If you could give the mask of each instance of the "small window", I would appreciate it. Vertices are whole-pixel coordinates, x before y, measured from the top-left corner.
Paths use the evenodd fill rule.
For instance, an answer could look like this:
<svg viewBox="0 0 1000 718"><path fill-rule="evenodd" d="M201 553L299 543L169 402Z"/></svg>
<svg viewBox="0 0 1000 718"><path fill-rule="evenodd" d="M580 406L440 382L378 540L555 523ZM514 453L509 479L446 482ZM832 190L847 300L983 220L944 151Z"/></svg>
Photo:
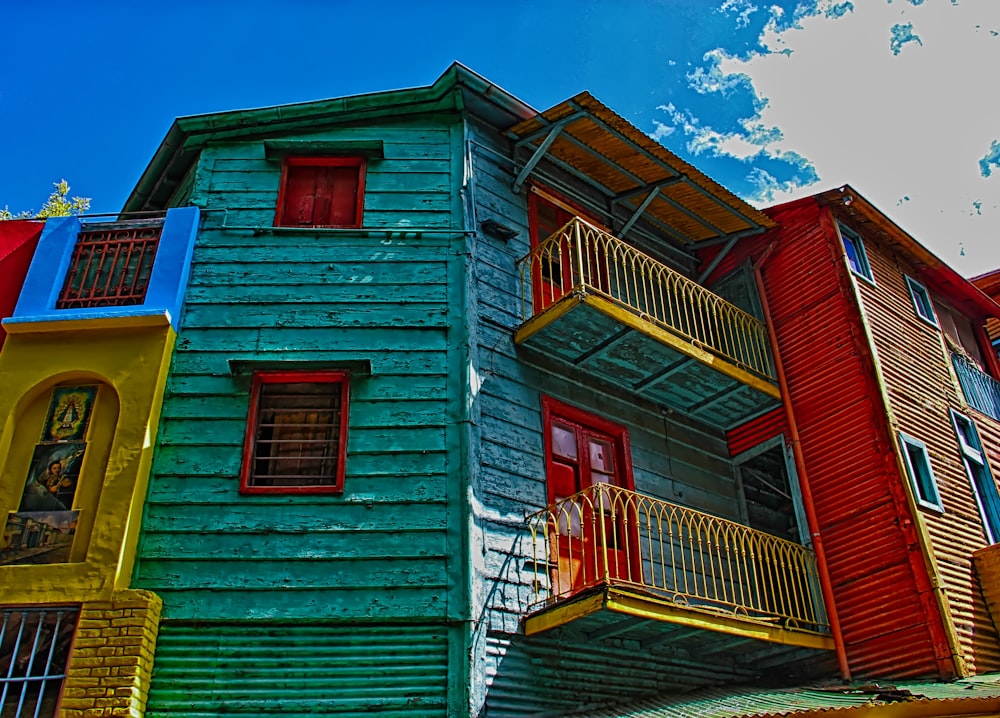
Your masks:
<svg viewBox="0 0 1000 718"><path fill-rule="evenodd" d="M933 325L937 327L937 324L931 298L926 288L920 283L908 276L905 277L914 306L917 313L921 318Z"/></svg>
<svg viewBox="0 0 1000 718"><path fill-rule="evenodd" d="M19 718L32 716L36 718L50 718L56 715L79 611L77 607L5 607L0 614L0 635L3 639L0 655L0 712L4 717Z"/></svg>
<svg viewBox="0 0 1000 718"><path fill-rule="evenodd" d="M926 445L920 441L900 432L899 437L908 473L917 495L918 503L922 506L940 511L944 511L931 467Z"/></svg>
<svg viewBox="0 0 1000 718"><path fill-rule="evenodd" d="M874 282L873 276L871 270L860 235L847 227L841 224L839 228L848 262L851 269L855 274L870 282Z"/></svg>
<svg viewBox="0 0 1000 718"><path fill-rule="evenodd" d="M364 196L365 160L360 157L337 157L315 158L289 157L285 161L280 185L275 225L289 227L329 227L352 228L361 226Z"/></svg>
<svg viewBox="0 0 1000 718"><path fill-rule="evenodd" d="M952 411L951 415L955 429L964 466L974 492L976 501L984 526L988 542L992 544L1000 541L1000 498L980 442L977 430L973 422L967 417Z"/></svg>
<svg viewBox="0 0 1000 718"><path fill-rule="evenodd" d="M347 371L324 371L320 372L260 372L254 373L240 487L242 493L338 493L343 491L344 485L349 389L349 377Z"/></svg>

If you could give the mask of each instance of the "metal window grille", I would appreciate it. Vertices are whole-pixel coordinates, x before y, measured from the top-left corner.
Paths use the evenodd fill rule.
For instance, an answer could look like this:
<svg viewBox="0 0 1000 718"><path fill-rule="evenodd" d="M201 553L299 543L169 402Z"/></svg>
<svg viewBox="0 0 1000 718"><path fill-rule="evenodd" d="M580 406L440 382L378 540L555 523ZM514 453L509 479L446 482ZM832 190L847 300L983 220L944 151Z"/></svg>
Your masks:
<svg viewBox="0 0 1000 718"><path fill-rule="evenodd" d="M65 677L70 648L79 613L77 607L49 607L38 609L8 607L0 610L0 709L1 718L45 718L54 716Z"/></svg>
<svg viewBox="0 0 1000 718"><path fill-rule="evenodd" d="M86 229L79 234L64 285L56 303L57 309L139 305L144 301L162 229L162 222L154 227L147 222L142 226L120 226Z"/></svg>
<svg viewBox="0 0 1000 718"><path fill-rule="evenodd" d="M336 484L340 442L342 381L322 383L273 383L261 385L252 471L249 483L254 486L327 486Z"/></svg>

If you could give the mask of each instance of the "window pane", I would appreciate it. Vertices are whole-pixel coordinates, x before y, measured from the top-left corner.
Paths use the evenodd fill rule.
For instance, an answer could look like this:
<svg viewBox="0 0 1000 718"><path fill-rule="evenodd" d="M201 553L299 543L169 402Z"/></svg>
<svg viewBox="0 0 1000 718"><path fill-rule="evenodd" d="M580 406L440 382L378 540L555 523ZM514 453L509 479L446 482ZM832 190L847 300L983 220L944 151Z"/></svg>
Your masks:
<svg viewBox="0 0 1000 718"><path fill-rule="evenodd" d="M576 460L578 457L578 453L575 432L568 427L557 423L553 423L551 428L552 444L552 450L555 455Z"/></svg>
<svg viewBox="0 0 1000 718"><path fill-rule="evenodd" d="M341 421L341 382L322 383L269 383L261 385L254 452L252 484L259 486L305 486L332 485L336 483Z"/></svg>

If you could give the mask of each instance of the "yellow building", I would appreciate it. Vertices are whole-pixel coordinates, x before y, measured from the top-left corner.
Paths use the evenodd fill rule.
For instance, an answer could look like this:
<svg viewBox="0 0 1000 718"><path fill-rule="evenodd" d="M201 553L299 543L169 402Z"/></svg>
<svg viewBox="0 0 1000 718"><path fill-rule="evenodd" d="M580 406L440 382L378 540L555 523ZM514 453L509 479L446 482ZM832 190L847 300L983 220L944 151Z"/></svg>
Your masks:
<svg viewBox="0 0 1000 718"><path fill-rule="evenodd" d="M5 715L126 715L143 711L161 604L156 594L129 588L161 403L199 219L194 207L170 210L161 218L84 224L72 216L47 221L12 316L2 320L8 337L0 353L0 527L0 665Z"/></svg>

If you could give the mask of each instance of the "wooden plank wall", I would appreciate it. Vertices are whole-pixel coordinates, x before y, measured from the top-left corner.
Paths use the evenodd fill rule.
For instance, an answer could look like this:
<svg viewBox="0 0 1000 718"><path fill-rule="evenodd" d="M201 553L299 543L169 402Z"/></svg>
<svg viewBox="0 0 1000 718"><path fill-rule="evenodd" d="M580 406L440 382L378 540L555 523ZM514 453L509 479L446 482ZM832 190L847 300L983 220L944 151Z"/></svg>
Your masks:
<svg viewBox="0 0 1000 718"><path fill-rule="evenodd" d="M266 160L260 141L207 147L202 155L191 197L207 211L194 256L185 309L163 409L160 446L154 462L135 583L163 597L164 635L150 702L150 714L232 712L259 715L253 682L232 681L224 690L202 691L188 674L169 667L195 658L206 644L245 645L254 671L275 676L268 710L296 710L303 685L287 676L309 673L311 696L320 692L346 709L418 707L431 687L404 680L405 672L435 673L433 683L451 682L459 713L465 711L466 645L460 621L468 616L461 512L453 508L462 497L455 456L459 445L456 416L461 407L462 292L465 242L462 232L405 236L374 232L249 230L272 225L281 163ZM239 495L237 489L251 377L230 372L230 360L338 362L370 360L372 375L352 377L345 493L341 496ZM315 137L330 140L383 140L385 159L369 163L365 195L364 228L462 228L456 188L461 176L461 126L456 117L428 117L361 128L336 128ZM342 669L357 656L330 648L346 632L352 645L374 631L382 642L415 647L378 670L357 672L345 681ZM357 629L323 628L292 646L254 649L261 637L292 636L300 624L338 626L358 621ZM308 672L320 654L331 664L328 671ZM220 653L214 671L228 675L227 658ZM179 705L174 697L188 687L190 695ZM436 651L446 641L445 659ZM430 662L420 648L437 656Z"/></svg>
<svg viewBox="0 0 1000 718"><path fill-rule="evenodd" d="M978 673L1000 669L1000 646L981 594L974 580L971 553L986 545L986 537L973 492L962 463L949 412L950 408L969 414L952 371L949 354L940 329L917 317L904 275L919 279L918 273L907 257L895 252L860 227L876 286L862 281L857 282L878 355L895 420L902 431L926 443L945 512L921 508L921 516L930 537L939 570L946 587L951 613L969 670ZM993 421L977 416L978 424Z"/></svg>
<svg viewBox="0 0 1000 718"><path fill-rule="evenodd" d="M641 668L642 654L623 661L621 650L602 654L605 648L582 637L560 636L545 664L546 680L527 680L528 675L539 676L537 654L507 650L517 633L518 621L532 600L531 539L524 522L525 515L543 507L546 500L541 395L548 395L626 426L630 435L636 490L736 520L740 518L740 504L723 432L635 400L563 366L549 364L514 347L511 334L521 321L521 296L517 260L529 251L525 196L511 193L513 174L502 158L508 151L503 140L476 123L470 124L475 222L492 217L517 230L519 235L508 242L483 237L475 247L473 297L479 321L474 331L476 388L474 414L476 454L473 458L474 545L473 616L477 616L473 638L473 709L484 702L498 716L515 706L565 710L586 700L635 698L658 687ZM678 649L678 672L690 670ZM563 657L587 656L569 668Z"/></svg>

